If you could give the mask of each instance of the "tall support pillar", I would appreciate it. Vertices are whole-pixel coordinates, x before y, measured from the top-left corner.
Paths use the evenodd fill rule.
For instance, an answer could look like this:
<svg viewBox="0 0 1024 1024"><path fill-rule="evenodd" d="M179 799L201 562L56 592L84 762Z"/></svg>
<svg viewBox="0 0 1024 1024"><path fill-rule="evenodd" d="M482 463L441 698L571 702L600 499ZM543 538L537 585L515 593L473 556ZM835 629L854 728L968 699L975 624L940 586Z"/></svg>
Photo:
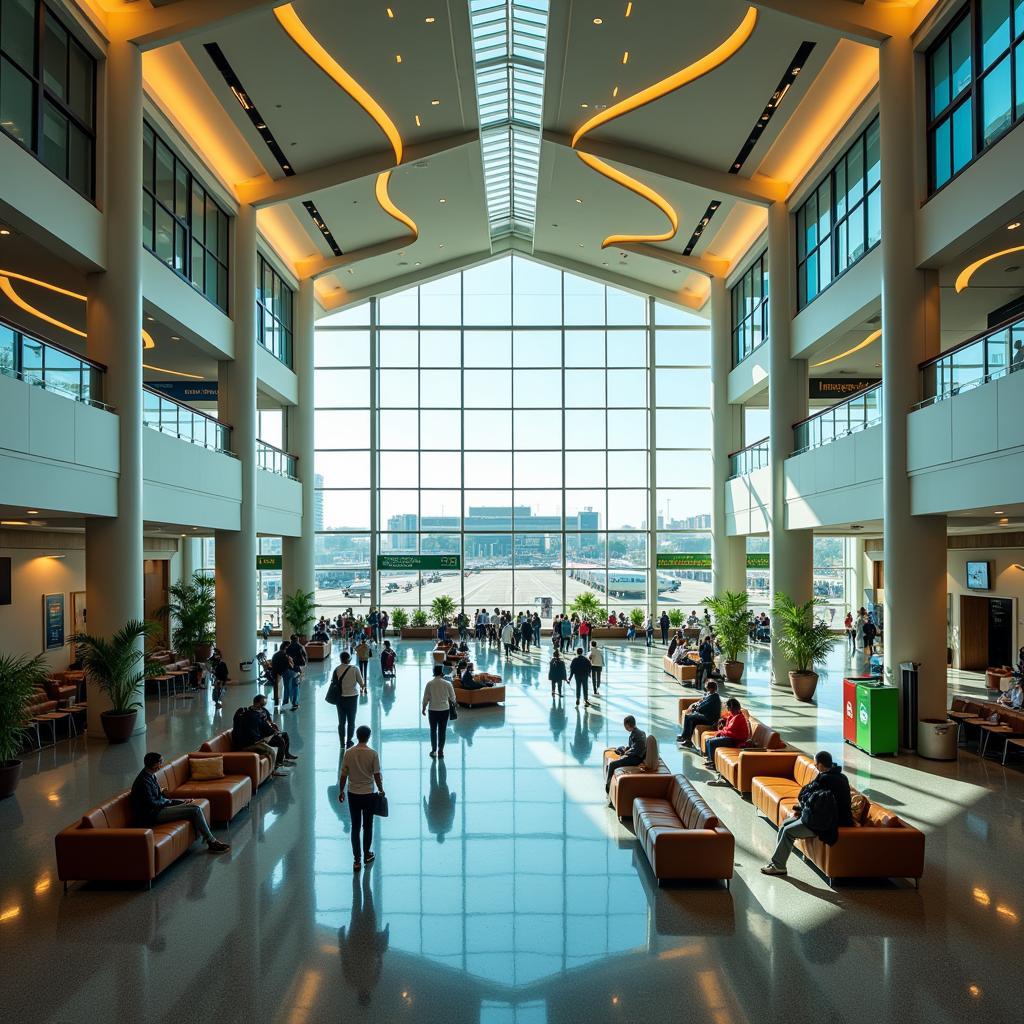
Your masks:
<svg viewBox="0 0 1024 1024"><path fill-rule="evenodd" d="M283 538L283 566L282 581L284 594L293 594L298 590L315 593L314 553L315 549L315 469L314 446L314 351L315 295L313 278L307 278L300 282L295 304L293 358L297 382L297 404L287 409L287 448L298 457L298 471L301 488L302 523L300 536Z"/></svg>
<svg viewBox="0 0 1024 1024"><path fill-rule="evenodd" d="M807 361L791 359L792 271L791 229L787 203L778 200L770 206L768 217L768 261L770 288L769 323L769 459L771 477L770 498L770 588L772 601L778 593L784 593L799 603L809 600L812 594L813 538L811 531L786 529L785 461L793 452L793 424L806 416L808 388ZM773 679L776 684L785 685L788 681L787 673L794 667L782 654L773 623L771 649Z"/></svg>
<svg viewBox="0 0 1024 1024"><path fill-rule="evenodd" d="M746 546L744 537L727 535L726 496L730 471L729 455L737 448L739 436L738 425L739 407L731 405L728 400L728 378L731 367L731 324L729 296L724 277L711 277L711 360L712 394L711 400L713 485L712 500L712 588L715 595L727 591L741 591L745 589Z"/></svg>
<svg viewBox="0 0 1024 1024"><path fill-rule="evenodd" d="M252 682L257 678L256 653L257 608L256 459L257 423L256 376L256 312L257 234L255 209L243 203L236 214L232 273L233 289L234 359L219 362L219 413L231 426L231 449L240 462L241 478L240 528L236 531L217 530L215 549L215 574L217 609L217 640L234 683Z"/></svg>
<svg viewBox="0 0 1024 1024"><path fill-rule="evenodd" d="M914 154L918 128L914 114L914 50L909 32L890 36L880 47L880 107L882 255L883 500L884 522L884 645L886 669L892 669L897 680L900 662L920 662L918 709L920 717L944 717L946 705L946 670L945 649L947 534L945 516L913 516L907 456L907 416L922 394L919 364L939 350L938 289L935 274L916 269L914 212L917 206Z"/></svg>
<svg viewBox="0 0 1024 1024"><path fill-rule="evenodd" d="M184 537L179 540L180 570L180 578L184 581L190 581L195 572L201 570L201 558L200 541L190 537Z"/></svg>
<svg viewBox="0 0 1024 1024"><path fill-rule="evenodd" d="M648 333L648 447L649 467L648 508L647 512L649 585L648 590L648 612L654 621L658 616L659 585L657 563L657 544L658 534L657 511L657 490L659 485L657 474L657 444L656 413L657 407L655 330L655 299L648 298Z"/></svg>
<svg viewBox="0 0 1024 1024"><path fill-rule="evenodd" d="M112 39L107 52L106 68L105 157L105 271L89 277L87 315L87 352L90 357L106 365L103 400L113 406L118 418L119 464L117 517L86 519L86 575L87 631L108 638L128 621L144 617L143 574L143 448L142 287L142 79L140 50L128 40ZM96 687L90 687L88 706L88 732L91 737L102 737L100 715L111 703ZM145 731L145 707L138 713L136 732Z"/></svg>

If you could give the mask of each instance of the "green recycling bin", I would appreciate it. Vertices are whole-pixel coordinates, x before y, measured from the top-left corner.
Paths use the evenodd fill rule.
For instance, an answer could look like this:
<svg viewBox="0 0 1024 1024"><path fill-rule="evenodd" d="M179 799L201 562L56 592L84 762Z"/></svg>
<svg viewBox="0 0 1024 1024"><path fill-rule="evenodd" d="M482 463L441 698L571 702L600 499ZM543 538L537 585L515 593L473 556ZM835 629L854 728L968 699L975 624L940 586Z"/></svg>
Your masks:
<svg viewBox="0 0 1024 1024"><path fill-rule="evenodd" d="M871 755L886 754L896 754L898 750L899 689L891 686L874 686L858 684L856 690L857 737L856 746Z"/></svg>

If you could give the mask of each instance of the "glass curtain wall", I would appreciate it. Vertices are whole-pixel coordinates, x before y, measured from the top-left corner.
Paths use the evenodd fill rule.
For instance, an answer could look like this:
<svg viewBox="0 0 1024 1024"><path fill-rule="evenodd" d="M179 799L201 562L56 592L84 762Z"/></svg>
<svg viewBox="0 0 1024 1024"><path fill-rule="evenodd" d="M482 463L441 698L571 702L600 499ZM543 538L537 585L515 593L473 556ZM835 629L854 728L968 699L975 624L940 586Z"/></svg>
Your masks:
<svg viewBox="0 0 1024 1024"><path fill-rule="evenodd" d="M316 337L317 600L326 614L376 603L412 612L444 594L469 611L482 607L538 610L547 621L588 591L616 612L651 605L652 545L663 551L710 551L710 497L709 330L690 314L517 257L504 258L343 312L318 322ZM674 602L700 582L658 573L661 599ZM375 556L407 556L406 568L371 564L371 531L376 531Z"/></svg>

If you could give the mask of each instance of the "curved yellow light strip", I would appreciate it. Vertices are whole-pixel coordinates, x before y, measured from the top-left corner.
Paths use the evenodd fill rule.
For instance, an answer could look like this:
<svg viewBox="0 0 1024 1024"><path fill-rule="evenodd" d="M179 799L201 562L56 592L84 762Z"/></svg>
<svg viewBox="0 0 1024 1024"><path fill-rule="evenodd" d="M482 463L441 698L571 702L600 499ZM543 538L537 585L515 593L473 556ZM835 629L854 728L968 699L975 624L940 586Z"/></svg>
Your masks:
<svg viewBox="0 0 1024 1024"><path fill-rule="evenodd" d="M58 327L81 338L87 338L86 333L63 322L45 313L21 297L15 290L8 276L0 276L0 289L14 305L26 312L50 324Z"/></svg>
<svg viewBox="0 0 1024 1024"><path fill-rule="evenodd" d="M693 63L670 76L632 95L594 115L577 130L572 140L573 148L584 135L600 125L648 104L702 77L724 63L744 45L754 30L758 15L756 8L750 7L737 29L720 45Z"/></svg>
<svg viewBox="0 0 1024 1024"><path fill-rule="evenodd" d="M327 51L312 34L296 13L293 3L274 9L274 14L284 30L300 49L356 102L362 107L377 124L391 143L395 153L396 163L401 163L403 154L403 142L394 123L374 99Z"/></svg>
<svg viewBox="0 0 1024 1024"><path fill-rule="evenodd" d="M735 31L716 48L681 70L597 113L582 125L573 136L571 144L574 149L582 138L592 130L623 115L646 105L704 76L731 58L749 39L757 22L758 10L751 6ZM678 215L669 202L653 189L589 154L577 152L577 156L591 168L652 203L668 217L672 229L659 235L609 235L602 242L602 249L618 244L667 241L673 238L678 230Z"/></svg>
<svg viewBox="0 0 1024 1024"><path fill-rule="evenodd" d="M375 196L379 205L389 216L403 224L411 231L413 241L418 238L418 228L415 222L406 214L397 207L391 199L388 190L391 171L386 171L378 175L375 186Z"/></svg>
<svg viewBox="0 0 1024 1024"><path fill-rule="evenodd" d="M147 350L155 348L155 342L151 335L147 330L143 329L142 331L143 345L144 350Z"/></svg>
<svg viewBox="0 0 1024 1024"><path fill-rule="evenodd" d="M967 288L974 273L983 266L990 262L1003 256L1018 252L1024 251L1024 244L995 252L990 254L972 263L963 269L957 277L955 283L955 290L958 294Z"/></svg>
<svg viewBox="0 0 1024 1024"><path fill-rule="evenodd" d="M658 193L650 187L620 171L591 154L580 152L576 155L591 168L647 200L660 209L670 221L671 229L659 235L630 235L624 234L610 235L602 241L602 248L621 244L652 241L668 241L678 232L678 215L672 206Z"/></svg>
<svg viewBox="0 0 1024 1024"><path fill-rule="evenodd" d="M150 370L167 374L178 377L196 380L203 380L204 376L180 371L176 371L154 365L143 363L143 368Z"/></svg>
<svg viewBox="0 0 1024 1024"><path fill-rule="evenodd" d="M880 337L882 333L880 329L873 332L860 342L849 349L837 355L825 360L811 364L812 368L821 367L833 363L867 347Z"/></svg>

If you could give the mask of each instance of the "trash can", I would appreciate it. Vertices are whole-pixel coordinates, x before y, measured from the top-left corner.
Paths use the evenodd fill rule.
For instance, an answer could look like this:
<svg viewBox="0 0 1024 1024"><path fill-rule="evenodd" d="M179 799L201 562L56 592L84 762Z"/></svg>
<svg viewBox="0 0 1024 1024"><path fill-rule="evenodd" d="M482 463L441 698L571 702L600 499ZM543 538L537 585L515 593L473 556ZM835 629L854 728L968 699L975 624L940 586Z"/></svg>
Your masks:
<svg viewBox="0 0 1024 1024"><path fill-rule="evenodd" d="M956 723L943 719L919 719L917 734L917 754L922 757L935 760L956 760L958 756L957 735Z"/></svg>
<svg viewBox="0 0 1024 1024"><path fill-rule="evenodd" d="M918 741L918 732L915 728L915 724L918 720L918 692L920 663L907 662L900 664L901 682L901 749L908 751L915 751Z"/></svg>

